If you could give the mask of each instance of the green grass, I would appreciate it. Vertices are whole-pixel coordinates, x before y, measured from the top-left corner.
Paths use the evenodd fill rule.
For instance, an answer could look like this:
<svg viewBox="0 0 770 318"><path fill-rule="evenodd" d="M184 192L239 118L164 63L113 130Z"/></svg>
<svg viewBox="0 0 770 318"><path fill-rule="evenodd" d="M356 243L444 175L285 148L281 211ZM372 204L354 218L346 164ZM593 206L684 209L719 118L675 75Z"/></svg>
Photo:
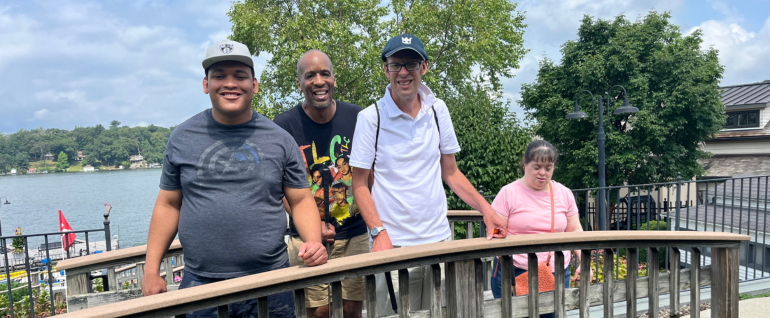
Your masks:
<svg viewBox="0 0 770 318"><path fill-rule="evenodd" d="M770 292L768 292L766 293L757 295L741 294L740 295L740 300L745 300L757 298L761 298L770 297Z"/></svg>
<svg viewBox="0 0 770 318"><path fill-rule="evenodd" d="M49 160L46 161L40 160L36 161L32 161L28 164L30 168L35 168L39 174L43 172L43 171L47 169L49 173L56 173L56 162ZM71 161L70 164L69 172L78 172L82 171L82 161ZM45 167L47 163L47 168Z"/></svg>

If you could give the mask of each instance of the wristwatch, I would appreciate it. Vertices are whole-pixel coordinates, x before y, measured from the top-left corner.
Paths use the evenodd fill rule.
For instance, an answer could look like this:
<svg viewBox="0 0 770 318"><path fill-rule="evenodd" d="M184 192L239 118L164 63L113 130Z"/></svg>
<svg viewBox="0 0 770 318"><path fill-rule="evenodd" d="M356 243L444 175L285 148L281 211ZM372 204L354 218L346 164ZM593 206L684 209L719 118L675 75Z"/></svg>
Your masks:
<svg viewBox="0 0 770 318"><path fill-rule="evenodd" d="M375 227L370 230L370 234L373 238L374 237L378 236L381 232L386 230L385 227L379 226L381 227Z"/></svg>

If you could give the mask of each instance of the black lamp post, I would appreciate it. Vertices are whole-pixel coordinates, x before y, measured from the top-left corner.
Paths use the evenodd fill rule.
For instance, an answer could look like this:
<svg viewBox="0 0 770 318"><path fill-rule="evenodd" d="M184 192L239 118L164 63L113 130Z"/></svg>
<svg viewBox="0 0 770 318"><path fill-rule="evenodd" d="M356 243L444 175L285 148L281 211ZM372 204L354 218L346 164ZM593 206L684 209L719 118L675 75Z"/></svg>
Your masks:
<svg viewBox="0 0 770 318"><path fill-rule="evenodd" d="M7 197L3 196L4 197L0 197L0 199L5 199L4 205L8 205L11 204L7 199ZM2 236L2 231L1 222L0 225L0 236Z"/></svg>
<svg viewBox="0 0 770 318"><path fill-rule="evenodd" d="M591 100L598 100L598 125L594 121L594 125L598 127L598 141L599 163L598 169L599 177L598 204L598 210L597 212L600 231L608 229L606 210L606 186L605 163L605 144L606 136L604 130L604 107L605 100L608 107L608 118L609 116L609 106L610 102L609 91L617 87L622 89L624 98L623 106L613 111L613 115L636 113L639 111L638 108L634 107L629 104L625 88L619 85L615 85L605 93L609 96L605 97L599 95L596 98L589 90L583 90L576 95L574 111L565 117L567 119L577 119L586 118L589 116L580 110L579 105L579 97L581 93L585 92L591 95ZM594 111L592 107L592 116Z"/></svg>

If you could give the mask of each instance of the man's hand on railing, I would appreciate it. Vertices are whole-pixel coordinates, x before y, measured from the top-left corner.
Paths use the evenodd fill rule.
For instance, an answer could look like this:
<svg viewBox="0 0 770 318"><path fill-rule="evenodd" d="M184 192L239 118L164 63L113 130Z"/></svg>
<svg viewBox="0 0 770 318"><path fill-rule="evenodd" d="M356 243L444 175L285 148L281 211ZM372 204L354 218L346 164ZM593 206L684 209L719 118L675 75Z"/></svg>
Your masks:
<svg viewBox="0 0 770 318"><path fill-rule="evenodd" d="M387 231L387 230L383 231L382 231L374 238L372 246L371 252L375 252L392 249L393 247Z"/></svg>
<svg viewBox="0 0 770 318"><path fill-rule="evenodd" d="M332 225L328 225L327 227L327 223L322 221L321 224L321 230L323 244L324 243L334 244L334 239L336 235L335 227Z"/></svg>
<svg viewBox="0 0 770 318"><path fill-rule="evenodd" d="M165 280L159 275L155 274L145 273L142 283L142 290L143 296L148 296L167 292L167 288Z"/></svg>
<svg viewBox="0 0 770 318"><path fill-rule="evenodd" d="M493 209L488 209L490 210L483 213L483 220L486 226L486 237L489 241L493 238L505 238L507 235L507 220L501 216Z"/></svg>
<svg viewBox="0 0 770 318"><path fill-rule="evenodd" d="M326 248L319 242L306 242L300 245L298 256L302 259L306 266L314 266L321 265L327 263L328 259Z"/></svg>

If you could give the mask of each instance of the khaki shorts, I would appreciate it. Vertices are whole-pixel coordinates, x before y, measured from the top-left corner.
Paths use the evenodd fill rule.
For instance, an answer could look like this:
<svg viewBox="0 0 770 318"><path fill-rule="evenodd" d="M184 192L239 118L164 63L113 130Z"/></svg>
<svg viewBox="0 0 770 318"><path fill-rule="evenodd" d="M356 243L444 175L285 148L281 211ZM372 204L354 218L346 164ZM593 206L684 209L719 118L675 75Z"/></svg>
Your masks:
<svg viewBox="0 0 770 318"><path fill-rule="evenodd" d="M367 253L369 252L369 239L367 234L363 234L358 236L346 239L339 240L335 240L329 251L329 259L333 259ZM343 300L363 301L365 298L365 281L364 277L357 277L341 281ZM307 308L315 308L329 304L328 295L328 284L323 284L306 288L305 291ZM291 236L289 240L288 249L290 265L293 266L304 264L298 256L299 247L303 242L299 236Z"/></svg>

